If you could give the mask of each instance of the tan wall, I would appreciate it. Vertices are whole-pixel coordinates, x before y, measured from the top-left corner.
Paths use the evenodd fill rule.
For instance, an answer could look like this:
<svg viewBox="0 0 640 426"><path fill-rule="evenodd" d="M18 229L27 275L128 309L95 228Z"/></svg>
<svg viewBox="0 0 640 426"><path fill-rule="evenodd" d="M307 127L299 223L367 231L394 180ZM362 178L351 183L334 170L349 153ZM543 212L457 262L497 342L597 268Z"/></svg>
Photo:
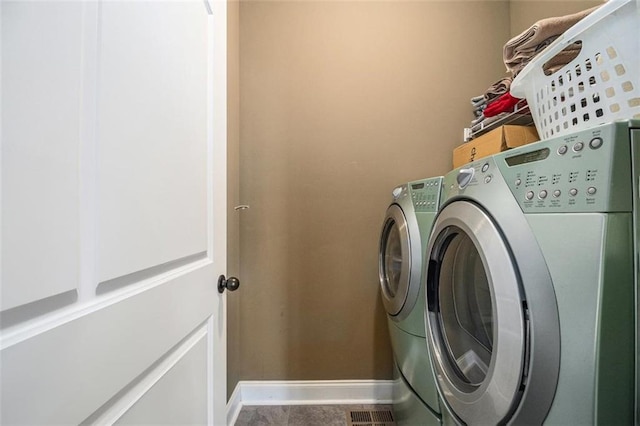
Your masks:
<svg viewBox="0 0 640 426"><path fill-rule="evenodd" d="M228 298L239 301L238 314L230 312L230 328L240 341L229 346L233 376L244 380L387 379L391 377L391 355L384 311L380 301L377 276L378 236L392 187L402 182L445 173L451 168L451 150L461 142L462 130L472 118L469 98L481 93L504 73L501 47L509 36L509 3L494 1L353 1L244 1L240 5L240 202L251 207L240 214L241 290Z"/></svg>
<svg viewBox="0 0 640 426"><path fill-rule="evenodd" d="M597 5L599 1L559 1L513 0L507 2L252 2L229 1L229 274L240 276L243 288L228 297L229 338L228 393L232 392L238 380L390 378L391 357L384 314L378 295L376 255L379 227L393 186L404 181L444 173L450 169L451 149L460 142L461 130L471 118L467 98L480 93L505 72L501 62L501 45L539 19L571 13ZM241 203L251 204L251 209L238 214L231 208Z"/></svg>

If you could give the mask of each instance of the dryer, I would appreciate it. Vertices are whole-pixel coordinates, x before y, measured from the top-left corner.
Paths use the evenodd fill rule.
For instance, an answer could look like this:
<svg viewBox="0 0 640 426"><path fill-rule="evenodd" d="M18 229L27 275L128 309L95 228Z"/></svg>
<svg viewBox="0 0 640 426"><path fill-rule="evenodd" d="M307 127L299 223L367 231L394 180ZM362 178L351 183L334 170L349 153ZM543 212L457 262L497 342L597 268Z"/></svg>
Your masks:
<svg viewBox="0 0 640 426"><path fill-rule="evenodd" d="M436 177L411 182L398 186L392 192L392 200L387 210L381 233L379 251L379 278L383 303L387 312L389 329L395 363L394 410L398 424L415 425L440 424L440 410L435 381L427 348L424 320L424 291L422 285L422 262L429 234L439 205L442 177Z"/></svg>
<svg viewBox="0 0 640 426"><path fill-rule="evenodd" d="M431 356L444 409L449 409L459 424L633 424L637 408L635 396L636 323L637 251L634 257L634 212L638 216L637 202L640 155L640 120L611 123L500 153L451 172L444 177L442 205L433 226L426 253L426 316Z"/></svg>

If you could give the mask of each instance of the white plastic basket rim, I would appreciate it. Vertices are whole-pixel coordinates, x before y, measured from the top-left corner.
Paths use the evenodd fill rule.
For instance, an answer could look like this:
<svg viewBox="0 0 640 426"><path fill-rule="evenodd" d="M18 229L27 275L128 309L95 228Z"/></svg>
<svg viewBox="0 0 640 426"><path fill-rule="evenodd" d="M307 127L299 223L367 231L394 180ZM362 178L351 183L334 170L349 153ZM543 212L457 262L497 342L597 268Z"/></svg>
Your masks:
<svg viewBox="0 0 640 426"><path fill-rule="evenodd" d="M525 66L512 82L510 88L510 92L512 96L522 99L526 98L527 85L525 81L529 73L533 72L554 57L568 46L574 42L576 37L592 26L628 3L634 2L637 0L610 0L581 20L562 34Z"/></svg>

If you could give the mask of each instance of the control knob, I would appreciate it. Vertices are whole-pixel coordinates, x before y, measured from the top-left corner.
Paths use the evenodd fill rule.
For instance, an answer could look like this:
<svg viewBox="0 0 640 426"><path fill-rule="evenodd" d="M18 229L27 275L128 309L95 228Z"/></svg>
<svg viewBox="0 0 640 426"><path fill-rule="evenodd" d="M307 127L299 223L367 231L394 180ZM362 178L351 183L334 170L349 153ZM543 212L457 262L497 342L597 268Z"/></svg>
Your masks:
<svg viewBox="0 0 640 426"><path fill-rule="evenodd" d="M473 168L464 168L459 170L459 172L456 178L458 185L460 189L464 189L471 181L472 180L475 173L475 169Z"/></svg>

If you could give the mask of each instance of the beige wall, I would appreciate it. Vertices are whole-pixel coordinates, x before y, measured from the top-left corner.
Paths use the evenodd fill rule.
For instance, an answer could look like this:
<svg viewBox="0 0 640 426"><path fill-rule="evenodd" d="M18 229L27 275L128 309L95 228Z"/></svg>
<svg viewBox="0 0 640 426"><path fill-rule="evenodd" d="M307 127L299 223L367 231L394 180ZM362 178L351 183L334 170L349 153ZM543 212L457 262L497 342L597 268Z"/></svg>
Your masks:
<svg viewBox="0 0 640 426"><path fill-rule="evenodd" d="M445 173L450 169L452 148L461 142L462 129L471 119L470 97L482 93L487 86L503 76L502 45L538 19L575 12L599 3L592 1L391 1L387 2L247 1L229 3L229 274L238 274L242 282L241 290L229 294L229 394L239 380L288 379L376 379L391 378L391 357L384 312L378 295L377 252L379 230L393 185L406 181ZM231 208L239 203L250 204L250 209L237 214Z"/></svg>
<svg viewBox="0 0 640 426"><path fill-rule="evenodd" d="M461 142L462 130L472 118L469 98L482 92L505 73L500 51L509 34L509 3L494 1L387 1L325 2L303 1L242 1L240 5L240 201L251 206L240 214L241 290L229 296L239 301L238 313L230 312L229 324L239 341L230 345L230 363L233 376L243 380L384 379L391 378L391 356L385 315L378 292L377 259L379 231L392 188L401 182L446 173L451 167L451 150Z"/></svg>

